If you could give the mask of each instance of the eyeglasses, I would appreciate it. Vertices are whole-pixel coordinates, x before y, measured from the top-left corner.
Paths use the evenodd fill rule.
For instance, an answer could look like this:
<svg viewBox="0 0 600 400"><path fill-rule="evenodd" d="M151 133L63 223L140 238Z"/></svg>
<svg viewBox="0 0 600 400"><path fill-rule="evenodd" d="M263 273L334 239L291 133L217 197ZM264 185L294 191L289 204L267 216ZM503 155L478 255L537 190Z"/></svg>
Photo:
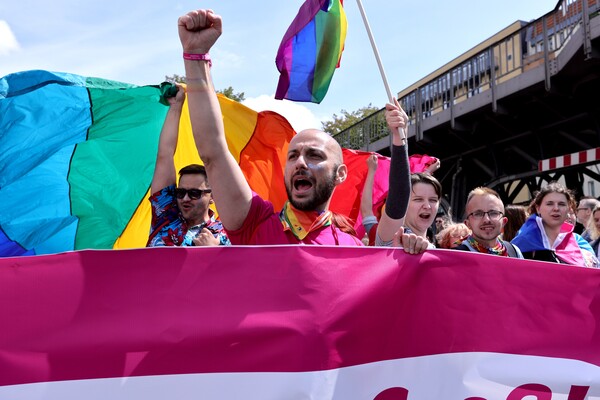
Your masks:
<svg viewBox="0 0 600 400"><path fill-rule="evenodd" d="M176 188L175 191L175 195L178 199L182 199L184 198L187 193L188 197L193 200L199 199L203 194L212 192L212 189L192 189Z"/></svg>
<svg viewBox="0 0 600 400"><path fill-rule="evenodd" d="M584 207L579 207L581 208L577 208L577 212L585 210L591 210L590 208Z"/></svg>
<svg viewBox="0 0 600 400"><path fill-rule="evenodd" d="M478 210L467 215L467 218L472 216L475 219L480 220L478 219L483 219L486 214L487 214L490 220L499 220L503 215L503 213L495 210L485 211Z"/></svg>

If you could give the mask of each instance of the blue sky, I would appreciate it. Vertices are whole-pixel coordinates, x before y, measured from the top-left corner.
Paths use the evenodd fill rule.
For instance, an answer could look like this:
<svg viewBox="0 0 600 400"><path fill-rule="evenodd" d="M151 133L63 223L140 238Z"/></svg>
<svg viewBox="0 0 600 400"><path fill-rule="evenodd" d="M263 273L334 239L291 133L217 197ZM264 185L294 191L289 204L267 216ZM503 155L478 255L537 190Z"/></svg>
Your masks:
<svg viewBox="0 0 600 400"><path fill-rule="evenodd" d="M320 121L328 119L342 109L352 111L369 104L379 107L386 105L387 97L355 0L344 0L348 21L348 35L340 69L335 74L327 95L320 105L272 100L279 76L274 61L280 40L304 0L271 0L249 1L235 0L175 1L105 0L92 2L83 0L54 0L50 2L38 0L9 0L0 2L0 76L31 69L43 69L104 78L138 84L156 84L163 81L165 75L184 74L176 23L179 16L194 8L211 8L224 18L224 32L211 54L213 58L213 77L217 88L233 87L236 91L245 93L248 105L257 110L272 109L287 117L297 130L309 127L320 127ZM362 0L373 31L392 91L396 93L493 35L516 20L528 21L539 17L555 7L557 0L512 0L492 1L468 0L404 1Z"/></svg>

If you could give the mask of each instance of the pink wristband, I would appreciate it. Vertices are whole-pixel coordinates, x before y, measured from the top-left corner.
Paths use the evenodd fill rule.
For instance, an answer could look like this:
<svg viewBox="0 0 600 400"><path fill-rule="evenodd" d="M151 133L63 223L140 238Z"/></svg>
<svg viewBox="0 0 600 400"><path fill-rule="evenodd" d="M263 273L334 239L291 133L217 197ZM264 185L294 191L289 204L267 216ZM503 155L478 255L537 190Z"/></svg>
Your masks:
<svg viewBox="0 0 600 400"><path fill-rule="evenodd" d="M203 54L189 53L185 53L184 51L183 56L183 58L187 60L203 61L207 61L210 68L212 65L211 56L207 53Z"/></svg>

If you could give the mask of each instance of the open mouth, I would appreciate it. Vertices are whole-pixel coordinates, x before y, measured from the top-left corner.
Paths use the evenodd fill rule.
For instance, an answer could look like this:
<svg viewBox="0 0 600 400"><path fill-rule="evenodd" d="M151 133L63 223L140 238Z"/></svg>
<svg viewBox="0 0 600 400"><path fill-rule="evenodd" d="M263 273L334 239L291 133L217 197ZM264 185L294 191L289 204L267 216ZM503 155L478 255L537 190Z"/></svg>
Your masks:
<svg viewBox="0 0 600 400"><path fill-rule="evenodd" d="M303 193L309 191L313 186L313 182L305 176L300 175L295 177L294 177L292 182L294 190L299 193Z"/></svg>
<svg viewBox="0 0 600 400"><path fill-rule="evenodd" d="M421 213L417 216L420 216L418 217L424 220L429 220L431 218L432 214L428 213Z"/></svg>

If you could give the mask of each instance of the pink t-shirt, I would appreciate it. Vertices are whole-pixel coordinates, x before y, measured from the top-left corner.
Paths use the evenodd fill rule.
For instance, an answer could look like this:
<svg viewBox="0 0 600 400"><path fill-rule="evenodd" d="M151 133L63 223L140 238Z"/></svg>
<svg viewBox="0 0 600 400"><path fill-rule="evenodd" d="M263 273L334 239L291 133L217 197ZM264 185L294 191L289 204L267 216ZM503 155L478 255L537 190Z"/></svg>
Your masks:
<svg viewBox="0 0 600 400"><path fill-rule="evenodd" d="M283 225L279 218L279 214L274 212L273 204L264 200L255 193L253 193L252 203L248 214L241 228L233 231L227 230L228 237L233 245L263 245L296 244L331 245L356 246L363 246L362 242L357 238L334 227L333 224L315 231L311 232L302 240L297 239L290 231L284 231Z"/></svg>

